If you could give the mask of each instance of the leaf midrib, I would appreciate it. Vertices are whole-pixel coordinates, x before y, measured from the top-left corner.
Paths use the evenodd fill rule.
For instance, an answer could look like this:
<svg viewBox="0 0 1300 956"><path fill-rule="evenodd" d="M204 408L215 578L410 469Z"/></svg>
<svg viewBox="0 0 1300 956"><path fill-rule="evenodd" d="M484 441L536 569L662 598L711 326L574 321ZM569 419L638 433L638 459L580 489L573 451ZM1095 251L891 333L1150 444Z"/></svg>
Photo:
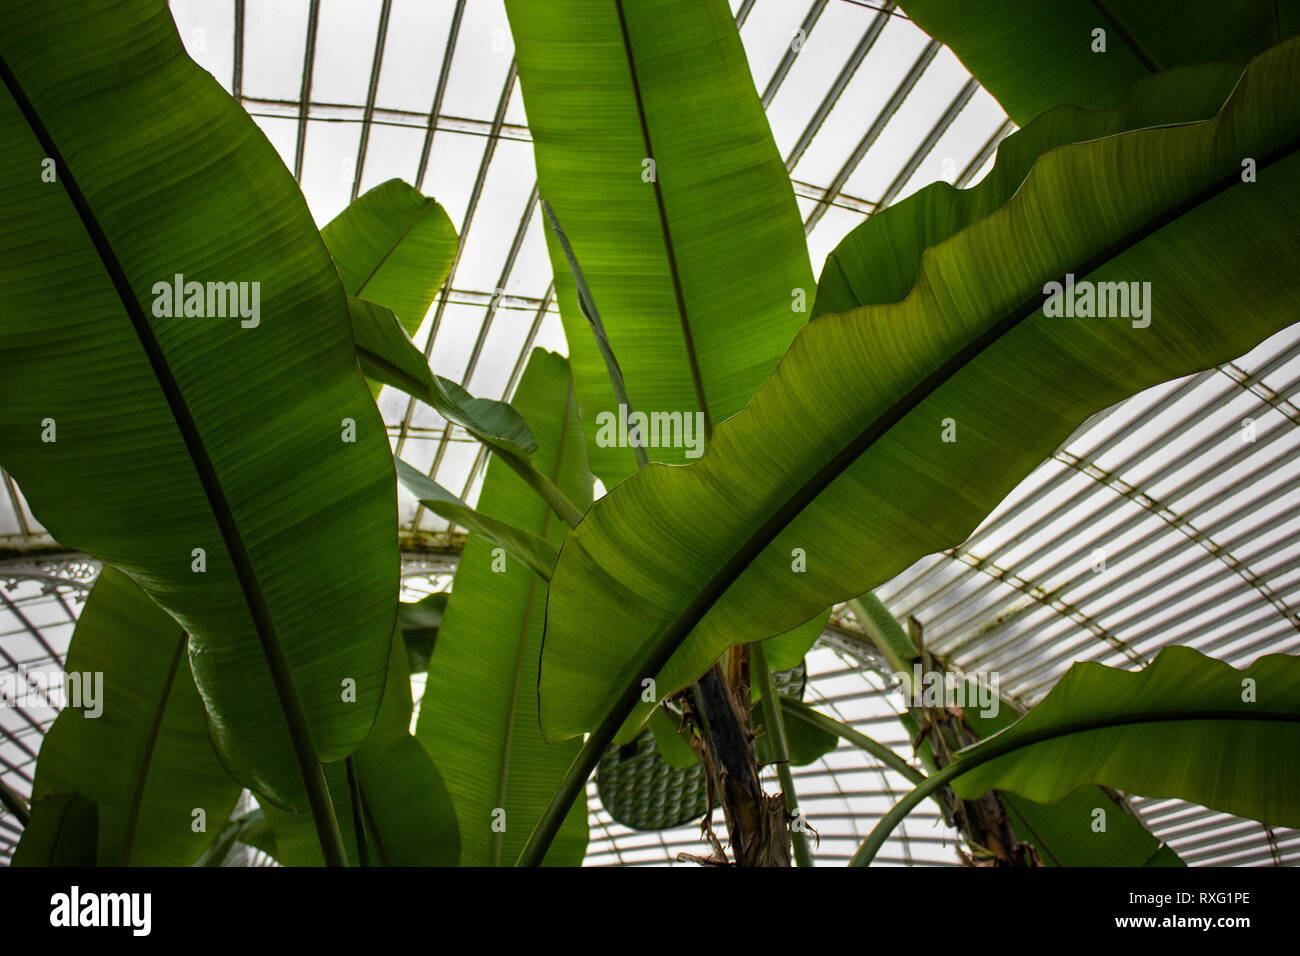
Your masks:
<svg viewBox="0 0 1300 956"><path fill-rule="evenodd" d="M153 712L135 777L135 783L128 807L121 848L119 866L129 866L133 845L153 757L181 658L188 641L188 636L184 629L180 629L180 636L172 655L158 700Z"/></svg>
<svg viewBox="0 0 1300 956"><path fill-rule="evenodd" d="M732 556L677 617L661 633L637 673L659 673L696 625L787 525L878 440L945 383L1026 318L1038 311L1048 296L1035 293L940 366L859 433L819 471L787 498ZM1240 183L1239 170L1235 169L1217 181L1170 207L1068 271L1086 275L1197 207ZM588 742L601 745L612 739L639 699L640 689L635 680L627 685ZM1256 168L1264 169L1300 150L1300 138L1293 139L1262 158ZM583 761L595 768L590 752Z"/></svg>
<svg viewBox="0 0 1300 956"><path fill-rule="evenodd" d="M360 285L357 292L352 293L355 297L362 298L365 289L414 229L418 225L422 222L425 216L432 210L440 206L435 200L426 198L425 206L410 224L382 255L378 261Z"/></svg>
<svg viewBox="0 0 1300 956"><path fill-rule="evenodd" d="M703 415L706 440L712 433L712 419L704 388L697 353L689 320L673 242L659 179L657 163L651 184L653 188L675 299L691 376L698 406ZM655 162L650 132L645 111L622 0L616 0L616 7L646 156Z"/></svg>

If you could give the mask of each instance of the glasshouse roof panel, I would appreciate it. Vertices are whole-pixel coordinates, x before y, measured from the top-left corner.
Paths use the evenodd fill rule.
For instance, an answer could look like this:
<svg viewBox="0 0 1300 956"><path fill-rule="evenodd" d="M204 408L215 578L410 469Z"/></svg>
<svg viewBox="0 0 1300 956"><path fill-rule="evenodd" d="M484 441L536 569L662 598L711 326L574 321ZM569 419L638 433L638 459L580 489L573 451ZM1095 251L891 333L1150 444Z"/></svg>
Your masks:
<svg viewBox="0 0 1300 956"><path fill-rule="evenodd" d="M266 431L266 461L217 443L222 354L168 331L123 380L174 362L155 395L197 397L174 448L205 448L192 472L203 477L138 493L216 501L212 538L181 550L239 618L215 624L151 565L162 545L179 549L179 526L133 528L134 513L91 516L67 497L70 472L107 475L104 456L172 460L123 428L103 452L68 451L61 478L14 422L39 430L45 417L0 381L0 859L19 855L28 816L70 763L46 738L57 719L73 724L62 676L93 595L125 589L189 633L188 688L236 724L246 704L200 650L242 627L241 654L352 557L315 552L327 522L396 515L391 562L377 551L359 576L399 594L406 656L356 638L361 684L377 692L397 665L413 701L388 727L422 742L460 819L459 862L537 862L548 848L464 822L499 806L473 787L475 753L499 773L504 812L528 816L528 834L572 760L578 810L548 831L551 859L592 866L751 862L750 835L707 784L735 758L712 739L722 696L757 735L746 764L762 794L786 793L783 847L765 847L786 865L861 863L880 822L927 775L1022 715L1027 725L1093 678L1122 700L1121 682L1189 668L1183 682L1236 688L1269 659L1300 687L1300 301L1294 234L1277 239L1277 261L1238 276L1206 265L1300 204L1294 162L1284 187L1227 164L1208 130L1213 113L1188 115L1190 101L1258 111L1300 89L1300 47L1281 33L1231 67L1162 68L1139 80L1145 97L1124 98L1050 72L1055 35L1008 58L1057 106L1041 124L1020 114L1025 83L988 64L990 37L958 17L942 18L953 0L613 0L584 20L571 1L554 12L593 40L590 63L567 60L557 28L520 0L172 0L167 4L182 50L228 94L210 122L261 130L250 193L327 243L281 251L327 268L348 230L387 229L366 283L387 269L408 282L419 314L377 302L381 325L365 328L336 280L313 301L334 304L307 335L356 347L319 348L319 382L302 361L230 374L283 379L274 429L327 431L371 455L298 518L326 459L281 462L280 431ZM1220 792L1189 771L1184 780L1113 766L1079 779L1064 795L1030 746L996 792L1005 831L982 831L947 787L880 839L869 860L882 865L1070 865L1075 846L1031 838L1021 813L1051 813L1085 792L1113 802L1121 822L1108 861L1142 865L1164 847L1190 865L1300 865L1300 768L1248 766L1247 720L1206 729L1201 762L1235 753L1242 779L1269 780L1292 798ZM219 733L202 756L215 773L233 769L223 813L255 815L280 834L280 846L249 838L229 864L295 864L330 848L307 841L302 857L284 850L294 826L311 834L306 797L295 814L276 808L287 757ZM701 111L771 127L745 149L691 153L695 170L642 170L616 181L615 143L678 137L642 101L695 83L681 99L683 129ZM692 383L703 402L700 442L719 440L700 461L623 441L656 377ZM790 336L767 335L790 315L737 297L775 266L759 257L806 243L814 279L839 282L858 309L813 316L819 289L792 288ZM650 721L614 738L622 720L593 721L577 735L538 698L603 690L585 668L607 655L610 681L651 674L662 682L647 711L627 693L607 710ZM1154 329L1127 315L1049 319L1047 278L1144 279ZM757 393L732 419L710 421L700 356L711 347L752 371ZM1004 718L974 718L981 705L908 698L915 671L990 684ZM27 280L0 264L0 380L35 382L10 319ZM61 68L12 57L55 138L73 122L59 112ZM50 391L59 449L76 442L94 392ZM305 702L330 767L367 738ZM724 627L739 627L746 602L805 627L715 644ZM1170 164L1169 183L1122 195L1108 176L1127 164ZM811 528L842 553L903 541L878 560L820 569ZM363 398L370 378L374 420L310 409L313 393ZM1119 764L1142 748L1188 738L1162 724L1149 742L1105 724ZM1094 232L1066 217L1094 174L1105 210ZM122 242L124 269L138 268L125 214L109 209L101 246ZM479 696L461 732L439 695L469 680ZM192 839L132 857L190 865L209 851ZM82 375L74 352L30 359L52 380ZM1036 368L1095 370L1019 396ZM244 569L231 540L281 527L284 553L260 537ZM968 381L1025 430L985 425ZM288 643L299 686L318 692L329 680ZM249 575L286 603L244 615ZM919 515L921 486L947 484L951 507ZM680 437L700 408L648 408ZM38 213L37 199L0 222L0 252L18 248L4 233ZM86 177L86 207L98 212L112 192L100 175ZM363 204L402 181L388 222ZM744 237L714 226L752 199ZM599 130L583 147L529 128ZM1264 154L1295 130L1221 148ZM231 395L230 419L262 422L252 399ZM716 249L714 289L687 250ZM449 862L398 827L416 862ZM71 142L62 156L77 175L95 146ZM1229 306L1232 286L1253 310L1246 332ZM744 457L756 420L769 428L761 456ZM727 178L780 186L737 199ZM987 441L987 457L945 458L951 447ZM630 510L673 499L690 518ZM1167 721L1188 720L1188 704L1168 689ZM607 589L581 627L582 589ZM428 251L434 219L446 219L441 258ZM950 461L989 462L990 474L953 473ZM643 617L646 635L616 633L626 618ZM671 343L650 331L664 306ZM147 0L131 0L132 16L148 16Z"/></svg>

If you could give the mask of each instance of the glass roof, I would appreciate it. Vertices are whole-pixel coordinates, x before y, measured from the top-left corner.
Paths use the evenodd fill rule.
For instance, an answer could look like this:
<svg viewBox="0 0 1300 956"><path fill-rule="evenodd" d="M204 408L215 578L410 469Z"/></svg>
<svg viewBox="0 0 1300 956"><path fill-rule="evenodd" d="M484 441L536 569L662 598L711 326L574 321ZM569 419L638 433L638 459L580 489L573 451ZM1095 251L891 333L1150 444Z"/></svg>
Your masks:
<svg viewBox="0 0 1300 956"><path fill-rule="evenodd" d="M1297 325L1234 362L1154 388L1093 417L1014 491L965 544L921 560L877 591L895 615L919 620L927 645L967 671L998 668L1003 691L1032 706L1075 659L1138 668L1166 643L1187 644L1240 666L1269 651L1300 652L1300 476L1294 466L1300 452L1300 332ZM482 397L509 398L534 345L567 353L546 252L530 140L504 7L496 0L172 0L170 6L189 54L245 106L296 176L318 225L324 225L363 191L398 176L444 204L461 236L452 274L415 337L437 371ZM1012 122L948 49L930 40L892 3L849 0L731 0L753 76L799 199L815 273L833 247L865 217L938 179L969 186L986 173ZM30 512L16 483L5 474L0 502L0 671L13 674L58 668L98 564L59 548ZM819 839L817 860L842 864L907 785L843 745L815 765L795 770L796 787ZM858 640L852 614L840 607L809 662L808 700L913 757L895 714L901 704ZM1177 801L1133 799L1133 809L1190 863L1300 864L1300 831L1273 829ZM472 503L477 497L486 459L477 442L429 409L386 387L378 399L396 452ZM400 491L405 599L448 587L465 534L422 508ZM670 862L679 852L707 853L696 825L662 833L634 833L610 821L591 788L591 864ZM0 777L26 796L42 737L57 711L0 707ZM957 842L929 807L922 807L890 839L879 861L903 864L955 864ZM0 856L8 859L20 828L0 815ZM1093 572L1100 556L1110 573Z"/></svg>

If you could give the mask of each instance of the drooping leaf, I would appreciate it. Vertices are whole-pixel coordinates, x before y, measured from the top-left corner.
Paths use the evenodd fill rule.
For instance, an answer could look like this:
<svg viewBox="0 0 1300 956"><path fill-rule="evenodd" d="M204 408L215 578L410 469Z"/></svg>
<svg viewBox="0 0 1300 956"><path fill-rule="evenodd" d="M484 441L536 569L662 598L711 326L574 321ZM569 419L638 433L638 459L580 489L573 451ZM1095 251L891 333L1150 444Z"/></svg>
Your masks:
<svg viewBox="0 0 1300 956"><path fill-rule="evenodd" d="M190 633L190 659L219 755L232 776L273 802L306 805L300 765L342 758L363 741L379 705L398 582L395 485L385 429L357 367L344 292L294 180L257 126L205 70L188 60L165 4L138 0L117 3L29 0L0 7L0 139L0 179L6 196L0 239L0 462L19 481L36 517L64 546L84 550L125 571ZM340 700L343 680L356 681L357 703ZM173 303L176 282L196 287Z"/></svg>
<svg viewBox="0 0 1300 956"><path fill-rule="evenodd" d="M764 643L765 656L769 666L775 672L786 671L799 666L825 629L830 615L829 607L822 614L787 632L767 639Z"/></svg>
<svg viewBox="0 0 1300 956"><path fill-rule="evenodd" d="M1075 663L1037 706L1007 729L958 754L955 764L1049 734L1063 734L1018 749L974 768L953 780L953 788L968 799L995 787L1041 802L1058 800L1085 784L1094 783L1149 797L1175 797L1269 824L1294 827L1300 820L1300 657L1276 654L1263 657L1242 671L1186 647L1165 647L1144 671L1128 672L1089 662ZM1092 726L1102 728L1064 735L1068 730Z"/></svg>
<svg viewBox="0 0 1300 956"><path fill-rule="evenodd" d="M98 834L97 810L94 803L78 793L49 793L33 802L31 819L22 834L10 863L14 866L66 867L92 867L96 865Z"/></svg>
<svg viewBox="0 0 1300 956"><path fill-rule="evenodd" d="M397 178L376 186L354 201L320 231L348 294L380 305L395 313L405 334L414 337L448 274L456 254L459 236L443 206Z"/></svg>
<svg viewBox="0 0 1300 956"><path fill-rule="evenodd" d="M464 865L511 865L577 751L577 741L549 745L542 738L537 725L537 667L547 596L547 585L521 561L507 560L504 570L494 569L493 542L474 532L465 547L431 661L415 733L446 776L462 827ZM567 367L563 357L537 348L530 356L514 401L531 423L540 444L533 461L581 508L591 503L592 483ZM553 547L563 539L566 528L522 480L495 456L490 460L478 504L479 513L536 535ZM578 865L586 852L587 828L585 800L577 799L546 859L552 865Z"/></svg>
<svg viewBox="0 0 1300 956"><path fill-rule="evenodd" d="M976 5L962 0L903 0L904 11L930 36L948 46L1017 123L1024 125L1044 110L1063 104L1106 110L1117 104L1140 77L1180 66L1230 60L1242 62L1293 34L1299 26L1280 18L1276 0L1069 0L984 0Z"/></svg>
<svg viewBox="0 0 1300 956"><path fill-rule="evenodd" d="M98 860L101 865L191 865L203 852L217 823L229 817L242 789L224 772L210 744L203 706L193 681L186 652L187 638L181 627L124 574L108 566L101 573L78 620L66 660L66 673L81 675L81 706L66 706L53 723L41 747L33 795L77 792L98 806ZM85 692L91 674L98 690L91 708ZM201 811L205 828L195 831L195 811Z"/></svg>
<svg viewBox="0 0 1300 956"><path fill-rule="evenodd" d="M660 698L689 684L728 646L791 629L829 605L877 586L918 558L961 542L990 509L1090 414L1146 387L1237 356L1300 315L1300 248L1288 240L1299 208L1300 115L1288 107L1300 93L1300 44L1290 42L1255 59L1222 112L1206 122L1126 133L1049 150L1007 205L927 251L917 285L905 301L820 318L803 329L779 367L744 410L718 427L706 455L687 467L650 466L600 499L565 541L551 584L541 675L542 727L552 740L574 736L627 713L623 740L651 706L638 701L641 680L656 677ZM1041 310L1051 283L1076 273L1089 282L1150 282L1155 310L1129 317L1046 317ZM1242 156L1257 158L1258 182L1241 181ZM790 554L805 548L806 569L794 572ZM941 441L947 420L957 427L957 441ZM862 516L846 532L844 515Z"/></svg>
<svg viewBox="0 0 1300 956"><path fill-rule="evenodd" d="M443 517L478 533L492 542L501 546L522 560L545 580L549 579L557 557L557 551L539 536L476 510L432 479L403 461L397 460L399 481L417 497L421 504Z"/></svg>
<svg viewBox="0 0 1300 956"><path fill-rule="evenodd" d="M456 866L460 855L460 836L453 801L439 769L410 731L412 708L410 677L404 644L396 634L391 649L384 703L369 737L353 756L370 866ZM259 847L286 866L320 866L324 862L309 814L288 812L265 807L266 832L240 835L243 841ZM360 863L354 817L356 810L344 762L335 762L323 768L351 866Z"/></svg>
<svg viewBox="0 0 1300 956"><path fill-rule="evenodd" d="M358 357L363 370L373 381L394 386L423 401L445 418L462 426L473 435L493 449L526 457L536 449L536 442L522 417L506 402L475 398L457 384L433 373L422 353L411 341L391 310L363 299L349 297L349 308Z"/></svg>
<svg viewBox="0 0 1300 956"><path fill-rule="evenodd" d="M1208 119L1222 107L1245 68L1240 64L1214 64L1147 76L1137 82L1121 106L1109 112L1067 106L1049 110L999 144L995 166L978 184L962 190L943 182L932 183L901 202L876 213L852 230L827 257L818 285L813 317L866 305L902 301L916 283L924 251L1003 206L1020 187L1036 159L1051 148L1131 130Z"/></svg>
<svg viewBox="0 0 1300 956"><path fill-rule="evenodd" d="M1295 785L1300 766L1300 657L1277 654L1262 657L1243 672L1185 646L1165 647L1144 671L1127 672L1090 662L1075 663L1037 707L1006 730L959 752L952 762L906 795L880 820L849 863L856 867L869 865L892 831L919 802L946 784L968 799L995 787L1040 800L1055 800L1093 782L1148 796L1180 798L1275 825L1293 826L1300 818L1300 792ZM1152 865L1175 865L1168 855L1157 851L1146 862Z"/></svg>
<svg viewBox="0 0 1300 956"><path fill-rule="evenodd" d="M1019 838L1035 846L1045 866L1146 866L1156 854L1161 854L1157 865L1185 866L1174 850L1165 847L1162 854L1160 840L1100 786L1085 786L1056 801L1036 801L1002 790L998 795ZM986 739L1016 722L1022 715L1004 702L995 712L986 716L983 710L973 707L963 707L964 719L979 738ZM1105 828L1099 830L1096 825L1098 808L1105 812Z"/></svg>
<svg viewBox="0 0 1300 956"><path fill-rule="evenodd" d="M707 414L714 424L739 411L778 361L808 313L795 310L814 290L802 226L791 185L770 131L726 0L645 0L596 4L573 0L541 4L508 0L508 9L523 96L533 140L540 194L552 205L587 279L636 412ZM548 230L547 239L593 471L611 488L635 469L634 449L597 441L602 415L615 419L618 411L605 363L578 304L573 276L554 234ZM690 461L683 447L650 447L650 458L674 462Z"/></svg>

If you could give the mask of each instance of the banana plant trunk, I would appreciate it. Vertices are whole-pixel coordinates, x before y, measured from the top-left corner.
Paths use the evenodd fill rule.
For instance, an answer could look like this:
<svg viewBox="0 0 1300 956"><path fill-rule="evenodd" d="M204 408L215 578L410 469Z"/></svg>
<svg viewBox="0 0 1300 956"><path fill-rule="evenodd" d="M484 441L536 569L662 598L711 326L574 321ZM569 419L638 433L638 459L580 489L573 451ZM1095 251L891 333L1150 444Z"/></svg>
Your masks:
<svg viewBox="0 0 1300 956"><path fill-rule="evenodd" d="M948 823L961 832L970 847L970 853L957 849L965 865L1004 868L1039 867L1043 865L1036 847L1019 839L997 791L991 790L975 801L960 798L950 787L943 787L941 801ZM956 752L979 741L979 736L968 724L960 707L923 707L910 708L910 714L918 729L915 746L928 739L936 770L950 764ZM908 619L909 634L918 648L926 670L948 671L947 665L926 649L920 624L913 618Z"/></svg>
<svg viewBox="0 0 1300 956"><path fill-rule="evenodd" d="M739 866L791 866L791 838L785 801L783 794L767 795L761 786L752 725L747 647L732 647L725 657L726 669L716 663L698 682L698 699L703 719L699 749L708 777L711 800L719 800L723 809L735 864Z"/></svg>

